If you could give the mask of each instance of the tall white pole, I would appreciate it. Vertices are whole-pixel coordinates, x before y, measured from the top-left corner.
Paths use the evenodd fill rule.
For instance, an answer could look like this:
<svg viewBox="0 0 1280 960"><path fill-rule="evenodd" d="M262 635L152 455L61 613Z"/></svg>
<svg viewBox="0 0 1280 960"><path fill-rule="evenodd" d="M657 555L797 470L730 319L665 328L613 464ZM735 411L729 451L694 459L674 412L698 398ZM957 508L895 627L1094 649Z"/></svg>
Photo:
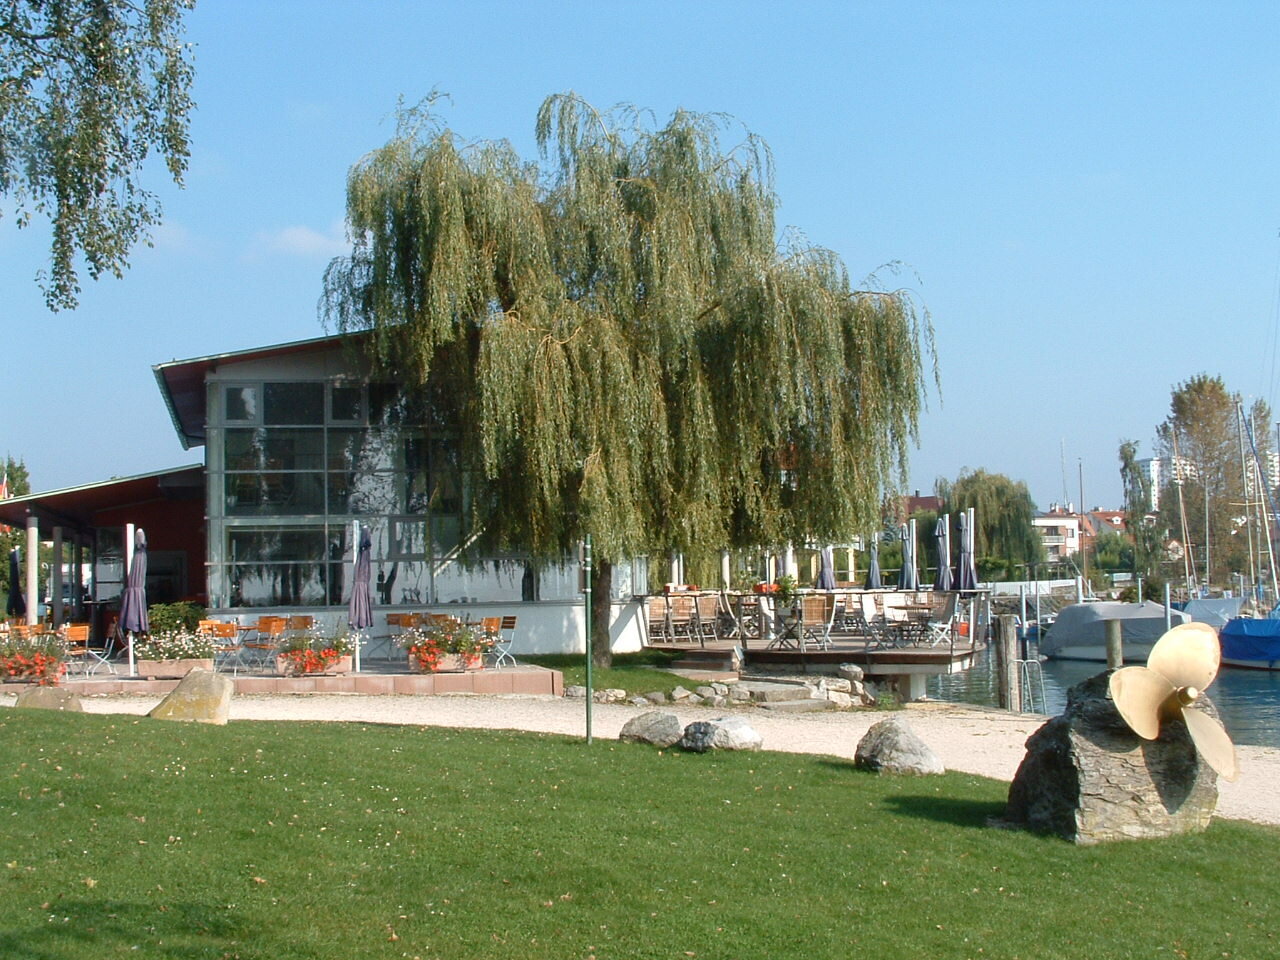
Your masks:
<svg viewBox="0 0 1280 960"><path fill-rule="evenodd" d="M356 577L355 572L359 556L361 533L359 520L353 520L351 526L352 531L351 540L353 546L352 555L352 574L350 580L352 596L356 587ZM360 631L356 640L353 661L354 672L359 673L361 669L361 650L363 643L363 631ZM350 632L356 632L349 622L348 627Z"/></svg>
<svg viewBox="0 0 1280 960"><path fill-rule="evenodd" d="M124 587L127 590L129 573L132 566L134 552L135 525L128 522L125 526L125 544ZM129 676L136 676L136 664L132 630L126 636L128 651L128 664ZM123 626L118 623L116 628L121 631Z"/></svg>
<svg viewBox="0 0 1280 960"><path fill-rule="evenodd" d="M38 565L39 561L39 524L37 516L28 514L26 522L26 555L25 559L26 589L26 600L27 604L26 621L28 625L35 625L38 621L39 593Z"/></svg>

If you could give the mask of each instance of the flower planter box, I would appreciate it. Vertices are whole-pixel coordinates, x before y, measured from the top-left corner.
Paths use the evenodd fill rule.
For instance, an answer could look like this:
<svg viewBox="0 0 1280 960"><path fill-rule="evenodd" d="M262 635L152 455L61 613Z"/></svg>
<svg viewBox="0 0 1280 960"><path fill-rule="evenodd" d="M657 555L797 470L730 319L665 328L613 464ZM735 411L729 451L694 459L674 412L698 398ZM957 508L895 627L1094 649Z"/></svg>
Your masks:
<svg viewBox="0 0 1280 960"><path fill-rule="evenodd" d="M469 661L457 654L442 654L439 659L435 670L431 671L424 670L413 656L408 657L410 668L415 672L470 672L484 669L483 656Z"/></svg>
<svg viewBox="0 0 1280 960"><path fill-rule="evenodd" d="M322 670L309 672L299 670L296 661L280 656L276 657L276 673L281 676L322 676L341 675L350 673L353 668L353 659L351 655L346 655L340 657Z"/></svg>
<svg viewBox="0 0 1280 960"><path fill-rule="evenodd" d="M207 659L136 660L136 670L138 675L150 679L171 679L184 677L194 669L203 669L212 671L214 667L214 659Z"/></svg>

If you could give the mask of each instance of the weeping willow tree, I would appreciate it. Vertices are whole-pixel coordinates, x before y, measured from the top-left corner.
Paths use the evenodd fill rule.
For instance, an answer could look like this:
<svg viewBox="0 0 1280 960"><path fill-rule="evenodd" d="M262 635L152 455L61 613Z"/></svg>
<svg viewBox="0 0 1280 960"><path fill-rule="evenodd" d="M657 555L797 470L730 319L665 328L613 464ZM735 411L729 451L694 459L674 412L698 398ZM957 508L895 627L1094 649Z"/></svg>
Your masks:
<svg viewBox="0 0 1280 960"><path fill-rule="evenodd" d="M593 656L607 664L612 563L637 554L709 556L726 547L844 539L876 526L883 493L903 476L925 391L923 359L933 355L930 325L904 292L854 290L842 261L830 251L778 238L770 153L762 140L745 132L730 150L721 146L726 118L679 111L661 128L630 107L602 114L571 93L546 99L535 123L541 163L525 162L507 142L465 143L422 111L404 111L395 137L359 162L349 174L347 219L354 251L329 265L321 307L327 323L343 331L366 330L378 365L404 382L431 385L458 424L472 489L470 521L479 549L521 550L542 557L564 556L588 533L595 544Z"/></svg>
<svg viewBox="0 0 1280 960"><path fill-rule="evenodd" d="M972 507L975 511L974 545L976 557L988 567L994 562L1010 573L1044 559L1043 544L1032 522L1036 510L1026 483L980 469L974 471L962 470L954 483L941 478L936 482L935 493L944 503L944 512L956 514Z"/></svg>

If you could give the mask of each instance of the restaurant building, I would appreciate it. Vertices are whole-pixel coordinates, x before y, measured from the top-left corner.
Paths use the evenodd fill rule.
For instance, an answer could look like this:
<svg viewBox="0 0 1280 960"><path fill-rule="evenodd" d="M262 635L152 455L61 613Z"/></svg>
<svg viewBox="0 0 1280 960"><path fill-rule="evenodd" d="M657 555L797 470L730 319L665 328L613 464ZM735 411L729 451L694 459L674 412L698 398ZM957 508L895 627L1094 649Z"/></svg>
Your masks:
<svg viewBox="0 0 1280 960"><path fill-rule="evenodd" d="M583 610L577 558L473 554L477 531L468 529L469 486L455 429L427 390L411 391L377 380L353 336L333 336L154 365L154 373L183 449L203 451L204 464L0 501L0 522L27 527L29 555L40 540L53 541L59 558L78 571L69 552L91 554L95 579L82 593L100 621L109 616L127 568L131 526L145 528L148 541L148 598L152 603L188 598L207 605L212 615L248 620L270 613L309 613L335 628L344 624L358 533L363 526L372 534L374 635L386 636L385 613L476 605L475 616L517 613L521 619L515 652L570 652L584 650ZM619 651L639 648L647 570L642 558L614 567L614 647ZM84 614L60 609L60 593L50 585L55 620Z"/></svg>

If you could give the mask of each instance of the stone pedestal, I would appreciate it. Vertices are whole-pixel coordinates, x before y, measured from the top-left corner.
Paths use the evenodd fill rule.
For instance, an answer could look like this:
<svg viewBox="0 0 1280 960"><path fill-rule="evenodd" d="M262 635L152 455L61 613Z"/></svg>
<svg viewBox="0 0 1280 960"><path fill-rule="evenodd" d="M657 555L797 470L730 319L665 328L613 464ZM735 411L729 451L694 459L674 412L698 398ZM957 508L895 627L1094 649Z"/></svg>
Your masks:
<svg viewBox="0 0 1280 960"><path fill-rule="evenodd" d="M1130 730L1107 693L1108 671L1071 688L1065 713L1047 722L1027 740L1027 753L1011 785L1005 819L1008 824L1060 835L1081 845L1113 840L1158 837L1205 830L1217 803L1217 774L1201 760L1181 718L1164 719L1159 740L1146 741ZM1196 705L1216 717L1213 704L1203 697Z"/></svg>

